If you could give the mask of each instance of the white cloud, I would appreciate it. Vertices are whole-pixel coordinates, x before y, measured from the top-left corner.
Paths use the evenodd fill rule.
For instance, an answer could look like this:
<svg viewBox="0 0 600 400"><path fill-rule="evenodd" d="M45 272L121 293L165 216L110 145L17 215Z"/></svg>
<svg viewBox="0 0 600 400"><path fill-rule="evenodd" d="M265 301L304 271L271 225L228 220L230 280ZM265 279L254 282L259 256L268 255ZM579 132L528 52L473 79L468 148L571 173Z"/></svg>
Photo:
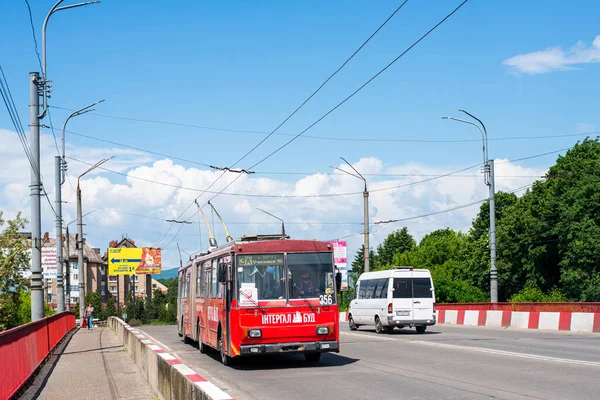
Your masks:
<svg viewBox="0 0 600 400"><path fill-rule="evenodd" d="M587 46L583 43L579 42L566 51L558 47L549 48L544 50L515 56L504 61L503 64L511 68L514 72L530 74L540 74L553 71L570 70L581 64L596 63L600 63L600 35L595 37L591 46Z"/></svg>
<svg viewBox="0 0 600 400"><path fill-rule="evenodd" d="M104 249L110 240L119 239L126 234L140 246L155 246L164 235L161 247L173 240L164 252L165 267L178 264L177 242L190 253L197 251L200 244L194 200L201 192L150 183L159 182L190 188L206 189L222 172L185 167L165 158L141 165L136 165L139 160L150 160L145 154L109 148L70 148L71 155L77 153L85 162L94 162L106 155L118 153L118 157L105 164L107 168L127 171L125 177L100 171L94 175L86 175L81 181L84 213L96 210L84 219L89 244ZM263 176L243 175L224 192L259 195L309 196L346 193L356 193L348 196L313 197L248 197L221 195L212 201L229 226L232 236L237 237L249 233L279 233L279 221L255 209L260 207L285 220L287 233L297 238L333 239L352 234L347 240L350 254L356 251L362 243L363 199L363 184L361 180L338 171L331 171L301 177L295 181L281 181ZM487 197L487 189L478 170L473 169L460 174L469 176L454 176L422 182L426 177L388 175L384 178L366 175L369 191L370 221L406 218L444 210ZM0 131L0 154L6 167L0 176L0 209L13 214L19 210L29 219L29 168L21 149L17 151L9 144L17 137L13 132ZM438 228L467 229L480 208L476 206L395 224L382 225L372 229L371 243L374 248L392 231L406 226L417 239ZM352 165L363 174L419 174L442 175L454 169L415 164L387 165L377 158L364 158ZM505 160L496 160L496 190L511 190L531 182L545 171L515 165ZM44 179L48 193L53 191L53 157L56 153L52 138L42 135L42 146ZM75 194L66 183L63 190L65 224L75 219ZM54 216L43 200L43 231L54 232ZM219 241L223 241L224 233L219 221L208 208L204 209ZM69 180L76 185L77 176L88 166L71 161L69 171ZM226 174L209 190L217 192L229 185L238 175ZM164 220L178 217L188 207L181 219L189 219L192 225L176 225L165 235L170 225ZM207 237L204 224L201 220L202 243L206 249ZM205 193L199 200L202 205L214 195ZM347 165L340 163L337 167L349 170ZM174 240L174 235L181 227L181 232Z"/></svg>

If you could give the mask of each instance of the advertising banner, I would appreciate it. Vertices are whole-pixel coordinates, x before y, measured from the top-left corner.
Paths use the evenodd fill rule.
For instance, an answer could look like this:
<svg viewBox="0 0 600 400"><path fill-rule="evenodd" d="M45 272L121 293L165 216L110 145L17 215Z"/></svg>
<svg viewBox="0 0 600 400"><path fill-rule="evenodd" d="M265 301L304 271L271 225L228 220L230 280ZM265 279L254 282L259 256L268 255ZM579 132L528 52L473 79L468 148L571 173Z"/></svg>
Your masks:
<svg viewBox="0 0 600 400"><path fill-rule="evenodd" d="M121 275L142 274L161 274L161 249L149 248L109 248L107 253L108 255L108 263L109 275Z"/></svg>
<svg viewBox="0 0 600 400"><path fill-rule="evenodd" d="M333 248L334 258L335 265L341 274L342 274L341 291L348 291L348 277L347 254L347 250L346 241L333 241L331 243Z"/></svg>
<svg viewBox="0 0 600 400"><path fill-rule="evenodd" d="M41 260L43 275L44 279L57 279L57 251L56 247L43 247L41 250Z"/></svg>

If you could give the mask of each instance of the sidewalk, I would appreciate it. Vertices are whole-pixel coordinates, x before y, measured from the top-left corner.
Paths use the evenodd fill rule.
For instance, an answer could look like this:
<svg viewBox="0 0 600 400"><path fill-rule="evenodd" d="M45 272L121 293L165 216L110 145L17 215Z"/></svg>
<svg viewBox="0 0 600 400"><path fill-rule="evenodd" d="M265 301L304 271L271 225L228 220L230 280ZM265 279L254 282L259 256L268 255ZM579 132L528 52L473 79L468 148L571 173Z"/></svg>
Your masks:
<svg viewBox="0 0 600 400"><path fill-rule="evenodd" d="M139 372L118 338L110 328L97 327L92 330L80 329L74 334L48 375L41 374L33 385L36 393L32 396L23 396L34 399L60 399L71 398L94 399L131 399L156 400L157 396L153 394L151 387Z"/></svg>

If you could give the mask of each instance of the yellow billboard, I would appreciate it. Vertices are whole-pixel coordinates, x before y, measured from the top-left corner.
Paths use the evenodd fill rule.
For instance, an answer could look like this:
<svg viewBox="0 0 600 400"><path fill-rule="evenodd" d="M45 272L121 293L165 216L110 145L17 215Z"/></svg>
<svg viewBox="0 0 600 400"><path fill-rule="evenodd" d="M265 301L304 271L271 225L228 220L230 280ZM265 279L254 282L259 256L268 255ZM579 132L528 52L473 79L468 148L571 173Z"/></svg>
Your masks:
<svg viewBox="0 0 600 400"><path fill-rule="evenodd" d="M149 248L109 248L107 253L108 255L108 267L109 275L121 275L142 274L161 274L161 249Z"/></svg>

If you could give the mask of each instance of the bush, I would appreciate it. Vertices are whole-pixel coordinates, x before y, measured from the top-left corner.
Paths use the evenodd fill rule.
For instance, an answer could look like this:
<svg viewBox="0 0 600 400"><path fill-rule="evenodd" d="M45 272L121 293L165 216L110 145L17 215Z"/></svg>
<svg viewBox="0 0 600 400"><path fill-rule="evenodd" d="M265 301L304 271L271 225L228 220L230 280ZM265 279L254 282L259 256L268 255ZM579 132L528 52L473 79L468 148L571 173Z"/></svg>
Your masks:
<svg viewBox="0 0 600 400"><path fill-rule="evenodd" d="M555 288L548 294L544 293L542 290L537 287L526 287L518 293L513 296L509 301L513 303L528 302L564 302L568 301L567 297L559 290Z"/></svg>

